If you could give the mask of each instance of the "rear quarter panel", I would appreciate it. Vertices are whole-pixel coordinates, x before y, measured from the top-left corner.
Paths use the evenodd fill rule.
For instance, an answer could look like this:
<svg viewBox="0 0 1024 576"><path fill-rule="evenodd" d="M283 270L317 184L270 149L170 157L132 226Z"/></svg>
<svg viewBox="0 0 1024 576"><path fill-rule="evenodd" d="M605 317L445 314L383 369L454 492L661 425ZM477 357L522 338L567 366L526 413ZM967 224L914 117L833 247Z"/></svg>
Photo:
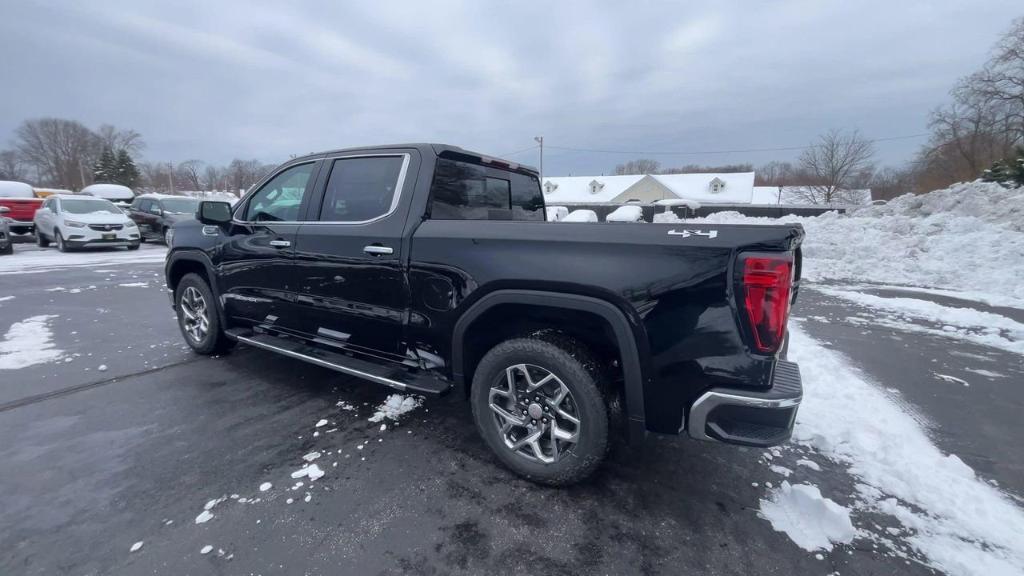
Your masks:
<svg viewBox="0 0 1024 576"><path fill-rule="evenodd" d="M750 353L738 328L732 285L732 263L738 250L787 250L803 236L785 227L694 226L659 224L589 224L509 221L425 221L419 226L413 238L410 267L411 308L410 341L418 346L436 350L443 358L451 359L450 336L458 317L481 296L495 290L513 288L573 293L602 298L622 310L633 326L644 370L647 428L654 431L676 433L685 408L702 392L713 385L767 387L774 359ZM716 236L668 234L685 228L704 232L715 230Z"/></svg>

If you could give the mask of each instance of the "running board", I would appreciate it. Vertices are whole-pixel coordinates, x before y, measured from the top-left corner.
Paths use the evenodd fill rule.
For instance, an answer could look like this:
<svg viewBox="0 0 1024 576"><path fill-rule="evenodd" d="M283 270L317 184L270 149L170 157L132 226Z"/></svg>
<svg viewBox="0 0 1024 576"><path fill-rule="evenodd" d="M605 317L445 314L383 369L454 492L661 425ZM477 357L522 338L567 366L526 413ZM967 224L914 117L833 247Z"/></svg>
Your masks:
<svg viewBox="0 0 1024 576"><path fill-rule="evenodd" d="M236 328L225 331L228 336L238 341L255 347L274 352L349 375L365 379L403 391L437 395L446 393L452 387L449 382L425 373L413 373L399 366L390 366L369 361L317 347L296 339L255 332L247 329Z"/></svg>

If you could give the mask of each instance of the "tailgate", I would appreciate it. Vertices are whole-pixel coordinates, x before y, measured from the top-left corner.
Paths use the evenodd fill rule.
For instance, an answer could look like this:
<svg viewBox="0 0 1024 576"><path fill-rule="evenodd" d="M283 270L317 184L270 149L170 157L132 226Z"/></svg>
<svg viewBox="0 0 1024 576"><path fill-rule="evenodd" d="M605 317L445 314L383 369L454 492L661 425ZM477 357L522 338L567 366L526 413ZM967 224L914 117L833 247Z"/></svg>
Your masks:
<svg viewBox="0 0 1024 576"><path fill-rule="evenodd" d="M6 206L11 210L3 215L9 219L18 221L27 222L32 221L36 211L42 204L43 200L35 198L0 198L0 206Z"/></svg>

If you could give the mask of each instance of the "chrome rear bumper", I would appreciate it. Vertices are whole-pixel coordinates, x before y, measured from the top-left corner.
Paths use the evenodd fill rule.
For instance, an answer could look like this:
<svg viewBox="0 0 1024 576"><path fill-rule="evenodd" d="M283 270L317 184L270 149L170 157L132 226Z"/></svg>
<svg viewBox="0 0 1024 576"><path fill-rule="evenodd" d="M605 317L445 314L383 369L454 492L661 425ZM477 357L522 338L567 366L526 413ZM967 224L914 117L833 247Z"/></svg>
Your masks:
<svg viewBox="0 0 1024 576"><path fill-rule="evenodd" d="M774 369L771 388L763 392L730 388L714 388L701 395L690 408L687 429L689 435L695 439L761 447L779 444L790 437L798 408L802 398L802 384L798 364L780 359Z"/></svg>

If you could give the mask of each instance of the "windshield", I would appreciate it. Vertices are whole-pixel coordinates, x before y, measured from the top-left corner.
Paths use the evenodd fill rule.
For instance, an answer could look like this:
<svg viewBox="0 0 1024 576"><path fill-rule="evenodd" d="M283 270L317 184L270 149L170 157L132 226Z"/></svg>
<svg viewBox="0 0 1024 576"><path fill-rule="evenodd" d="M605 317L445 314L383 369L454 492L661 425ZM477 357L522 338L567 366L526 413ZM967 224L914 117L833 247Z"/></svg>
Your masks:
<svg viewBox="0 0 1024 576"><path fill-rule="evenodd" d="M198 200L186 198L175 198L171 199L162 199L161 202L164 210L168 212L177 213L195 213L198 206Z"/></svg>
<svg viewBox="0 0 1024 576"><path fill-rule="evenodd" d="M106 200L98 199L94 200L76 199L61 199L61 211L72 214L85 214L98 213L121 214L123 213L112 203Z"/></svg>

